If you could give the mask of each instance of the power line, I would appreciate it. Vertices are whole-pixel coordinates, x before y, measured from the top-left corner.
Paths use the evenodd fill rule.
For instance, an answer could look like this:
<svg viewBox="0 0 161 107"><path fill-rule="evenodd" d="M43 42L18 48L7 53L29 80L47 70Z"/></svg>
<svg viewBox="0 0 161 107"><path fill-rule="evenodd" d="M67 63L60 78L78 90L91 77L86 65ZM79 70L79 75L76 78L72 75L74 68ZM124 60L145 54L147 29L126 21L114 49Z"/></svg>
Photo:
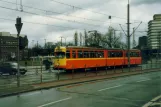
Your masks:
<svg viewBox="0 0 161 107"><path fill-rule="evenodd" d="M67 15L64 13L57 12L53 11L47 10L42 9L29 6L25 5L19 4L16 3L3 0L0 0L2 2L10 3L11 4L15 4L16 6L19 5L22 7L25 7L34 9L46 12L49 12L63 15L65 16L79 18L80 19L93 21L98 22L106 23L110 23L110 22L102 20L93 19L89 18L81 17L73 15ZM93 11L92 11L78 7L74 6L76 8L81 9L92 12L99 14L102 14L108 16L110 16L112 15L108 15L106 14ZM127 18L122 18L115 16L113 16L112 17L118 18L121 19L125 19ZM54 0L50 0L58 3L60 3L60 2ZM68 6L73 7L72 5L68 5ZM138 22L133 22L136 23L140 23L140 21ZM62 4L66 5L65 4L65 3L61 3ZM120 23L116 23L114 24L118 24ZM138 20L133 20L136 21ZM114 23L113 21L112 23Z"/></svg>
<svg viewBox="0 0 161 107"><path fill-rule="evenodd" d="M23 21L23 22L28 23L41 25L52 26L62 28L67 29L71 28L69 29L78 29L80 28L76 28L70 27L60 26L48 24L40 23L27 21ZM5 18L0 18L0 19L5 20L14 21L15 22L17 20ZM79 30L83 30L85 29L81 29Z"/></svg>
<svg viewBox="0 0 161 107"><path fill-rule="evenodd" d="M96 27L101 27L101 25L98 25L86 23L82 22L69 20L61 18L59 18L48 16L43 15L31 12L25 11L24 10L20 12L31 14L34 15L36 15L46 17L58 20L61 20L69 22L81 24L85 24L89 26L94 26L92 27L96 26L94 27L98 26ZM17 10L10 8L2 6L0 6L0 8L9 9L10 10L17 11ZM104 26L103 28L105 28Z"/></svg>
<svg viewBox="0 0 161 107"><path fill-rule="evenodd" d="M62 27L63 28L79 29L80 28L64 27L64 26L56 26L56 25L42 24L42 23L28 22L26 21L27 23L32 23L33 24L49 25L49 26ZM20 11L25 13L28 13L28 14L34 14L34 15L43 16L43 15L37 14L37 13L27 12L27 11ZM9 8L8 7L0 6L0 8L9 9L9 10L18 11L19 12L18 10L15 9ZM88 25L92 25L92 26L99 26L99 27L102 27L99 25L88 24ZM64 20L64 19L60 19L60 18L54 18L54 19L58 19L58 20ZM115 29L116 31L121 31L121 30L117 30L117 29ZM82 22L77 22L78 23L82 24ZM84 30L84 29L80 29L80 30ZM44 17L47 17L47 16L44 16ZM53 18L53 17L50 17L50 18ZM73 22L73 21L70 21L70 22ZM84 24L87 24L87 23L84 23ZM66 21L68 21L67 19ZM103 27L104 29L105 27ZM143 30L142 32L144 32ZM74 21L74 22L76 22ZM48 16L49 17L49 16ZM14 21L15 21L15 20Z"/></svg>
<svg viewBox="0 0 161 107"><path fill-rule="evenodd" d="M85 20L95 21L98 22L102 22L107 23L107 21L105 21L93 19L82 17L80 17L72 15L67 15L63 13L51 11L42 9L29 6L25 5L22 5L24 7L30 8L42 11L47 12L49 12L59 14L70 17L73 17ZM21 4L19 4L12 2L1 0L0 1L3 2L10 3L11 4L20 5L21 6ZM110 23L110 22L109 21L109 23Z"/></svg>
<svg viewBox="0 0 161 107"><path fill-rule="evenodd" d="M96 11L92 11L87 9L85 9L81 7L76 6L65 3L59 2L61 1L52 0L51 1L64 5L74 8L76 8L82 10L88 11L93 13L102 14L100 15L110 16L121 19L127 20L127 18L124 18L116 16L110 15ZM133 20L136 21L140 21L138 20Z"/></svg>
<svg viewBox="0 0 161 107"><path fill-rule="evenodd" d="M72 29L77 30L75 29L85 30L81 28L68 27L64 26L60 26L48 24L40 23L35 22L25 21L23 19L23 23L27 23L40 25L51 26L65 29ZM2 20L15 21L13 22L17 21L14 19L4 18L0 17L1 21ZM134 31L137 32L141 32L139 33L148 32L146 31ZM115 31L120 31L122 30L115 29ZM88 30L90 30L89 28Z"/></svg>
<svg viewBox="0 0 161 107"><path fill-rule="evenodd" d="M60 26L48 24L40 23L35 22L25 21L23 20L24 23L27 23L40 25L51 26L60 28L69 29L73 29L77 30L75 29L84 30L84 28L76 28L72 27ZM5 18L0 17L1 20L5 20L14 21L15 23L16 20L15 19L11 19ZM115 30L118 31L122 31L120 30ZM89 28L88 30L90 30Z"/></svg>

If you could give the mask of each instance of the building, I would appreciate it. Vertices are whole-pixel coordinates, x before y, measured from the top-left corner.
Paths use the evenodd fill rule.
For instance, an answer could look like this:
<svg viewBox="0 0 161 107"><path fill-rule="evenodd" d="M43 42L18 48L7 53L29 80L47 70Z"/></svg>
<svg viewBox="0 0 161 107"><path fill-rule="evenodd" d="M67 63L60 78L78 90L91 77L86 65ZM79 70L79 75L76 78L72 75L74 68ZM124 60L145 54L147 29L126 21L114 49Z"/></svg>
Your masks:
<svg viewBox="0 0 161 107"><path fill-rule="evenodd" d="M153 20L149 21L148 26L148 47L151 49L159 49L161 46L161 44L160 39L161 41L160 37L161 39L161 14L156 14L153 16Z"/></svg>
<svg viewBox="0 0 161 107"><path fill-rule="evenodd" d="M143 49L147 48L147 36L141 36L143 37L139 37L138 46L139 49Z"/></svg>
<svg viewBox="0 0 161 107"><path fill-rule="evenodd" d="M11 34L8 32L0 32L0 61L16 60L17 58L17 34ZM28 57L28 50L27 48L25 49L20 51L20 60L21 60ZM25 35L19 35L22 37L27 36Z"/></svg>

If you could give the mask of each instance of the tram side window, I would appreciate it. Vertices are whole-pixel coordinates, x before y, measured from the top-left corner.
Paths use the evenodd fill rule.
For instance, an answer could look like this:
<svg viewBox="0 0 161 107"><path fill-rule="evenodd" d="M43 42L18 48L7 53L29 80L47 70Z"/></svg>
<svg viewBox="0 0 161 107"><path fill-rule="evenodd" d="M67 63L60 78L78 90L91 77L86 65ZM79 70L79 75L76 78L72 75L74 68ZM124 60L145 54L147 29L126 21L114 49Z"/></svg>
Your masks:
<svg viewBox="0 0 161 107"><path fill-rule="evenodd" d="M139 53L137 51L136 53L136 57L140 57Z"/></svg>
<svg viewBox="0 0 161 107"><path fill-rule="evenodd" d="M132 52L132 57L139 57L139 53L137 52Z"/></svg>
<svg viewBox="0 0 161 107"><path fill-rule="evenodd" d="M128 51L126 54L126 57L128 57ZM130 53L130 57L132 57L131 52Z"/></svg>
<svg viewBox="0 0 161 107"><path fill-rule="evenodd" d="M91 52L87 51L87 58L90 58L90 53Z"/></svg>
<svg viewBox="0 0 161 107"><path fill-rule="evenodd" d="M130 52L130 57L134 57L135 53L134 55L134 52Z"/></svg>
<svg viewBox="0 0 161 107"><path fill-rule="evenodd" d="M83 52L82 51L78 51L78 58L83 58Z"/></svg>
<svg viewBox="0 0 161 107"><path fill-rule="evenodd" d="M94 58L95 56L93 51L90 51L90 58Z"/></svg>
<svg viewBox="0 0 161 107"><path fill-rule="evenodd" d="M121 51L116 54L118 54L117 57L123 57L123 52Z"/></svg>
<svg viewBox="0 0 161 107"><path fill-rule="evenodd" d="M72 51L72 58L76 58L76 52L74 51Z"/></svg>
<svg viewBox="0 0 161 107"><path fill-rule="evenodd" d="M115 53L113 51L109 51L108 53L108 57L115 57Z"/></svg>
<svg viewBox="0 0 161 107"><path fill-rule="evenodd" d="M109 51L108 53L108 57L123 57L123 52L121 51Z"/></svg>
<svg viewBox="0 0 161 107"><path fill-rule="evenodd" d="M130 52L130 57L139 57L139 53L137 52ZM128 53L126 53L126 57L128 57Z"/></svg>
<svg viewBox="0 0 161 107"><path fill-rule="evenodd" d="M98 52L98 56L99 58L103 58L104 57L104 53L101 51L102 52Z"/></svg>
<svg viewBox="0 0 161 107"><path fill-rule="evenodd" d="M89 52L87 51L82 52L84 53L84 58L89 58Z"/></svg>
<svg viewBox="0 0 161 107"><path fill-rule="evenodd" d="M70 57L70 51L68 49L66 52L66 58L69 59Z"/></svg>

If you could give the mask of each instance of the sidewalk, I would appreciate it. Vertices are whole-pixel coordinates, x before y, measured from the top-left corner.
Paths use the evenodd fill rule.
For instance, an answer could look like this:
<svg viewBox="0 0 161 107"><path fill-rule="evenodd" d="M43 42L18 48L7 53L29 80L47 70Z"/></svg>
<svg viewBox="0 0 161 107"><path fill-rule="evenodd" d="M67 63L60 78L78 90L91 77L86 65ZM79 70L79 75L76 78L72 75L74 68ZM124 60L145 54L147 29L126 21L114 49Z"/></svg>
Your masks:
<svg viewBox="0 0 161 107"><path fill-rule="evenodd" d="M15 95L19 93L29 92L30 91L34 91L38 90L51 88L63 86L68 85L82 83L86 82L95 81L107 79L111 79L114 78L127 76L140 74L144 73L155 72L159 72L157 71L161 69L148 69L150 70L138 71L126 72L114 73L109 75L108 73L108 75L104 75L90 76L86 77L78 78L63 80L59 80L51 82L41 83L37 84L29 85L22 86L18 88L19 87L16 87L4 90L0 90L0 97L8 96L11 95Z"/></svg>

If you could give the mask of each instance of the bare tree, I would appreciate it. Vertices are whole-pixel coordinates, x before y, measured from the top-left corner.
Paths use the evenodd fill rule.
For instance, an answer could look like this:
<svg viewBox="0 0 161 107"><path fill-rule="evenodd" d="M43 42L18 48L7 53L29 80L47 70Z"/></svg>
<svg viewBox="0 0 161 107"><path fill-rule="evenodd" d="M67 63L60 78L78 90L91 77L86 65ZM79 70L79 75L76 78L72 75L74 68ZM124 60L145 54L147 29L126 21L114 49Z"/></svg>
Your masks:
<svg viewBox="0 0 161 107"><path fill-rule="evenodd" d="M82 46L82 33L80 31L80 46Z"/></svg>
<svg viewBox="0 0 161 107"><path fill-rule="evenodd" d="M86 31L85 29L84 31L84 40L85 46L87 46L88 36L87 32Z"/></svg>
<svg viewBox="0 0 161 107"><path fill-rule="evenodd" d="M92 31L89 35L89 38L87 39L88 41L87 45L93 47L100 47L102 39L101 40L102 36L102 35L96 31L93 32Z"/></svg>
<svg viewBox="0 0 161 107"><path fill-rule="evenodd" d="M78 46L78 35L77 30L74 35L74 40L75 46Z"/></svg>
<svg viewBox="0 0 161 107"><path fill-rule="evenodd" d="M104 33L106 34L102 36L101 41L103 47L108 48L122 48L122 44L121 46L122 43L120 39L121 39L121 35L117 36L114 29L112 28L111 27L107 33Z"/></svg>
<svg viewBox="0 0 161 107"><path fill-rule="evenodd" d="M71 42L69 42L68 41L67 46L73 46L75 45Z"/></svg>

